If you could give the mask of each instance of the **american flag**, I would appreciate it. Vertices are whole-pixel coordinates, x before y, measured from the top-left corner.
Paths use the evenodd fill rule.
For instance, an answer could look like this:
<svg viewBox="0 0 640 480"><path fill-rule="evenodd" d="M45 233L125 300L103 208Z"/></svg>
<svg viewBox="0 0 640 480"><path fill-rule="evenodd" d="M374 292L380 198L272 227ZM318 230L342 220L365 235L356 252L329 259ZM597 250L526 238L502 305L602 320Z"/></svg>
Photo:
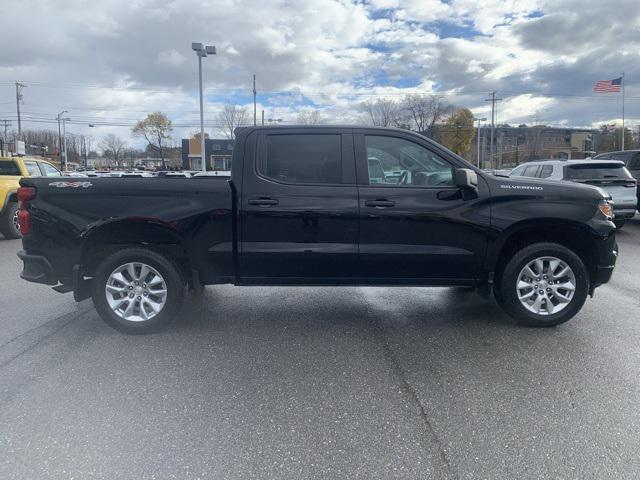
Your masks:
<svg viewBox="0 0 640 480"><path fill-rule="evenodd" d="M622 77L610 80L603 80L596 82L592 90L597 93L617 93L621 91Z"/></svg>

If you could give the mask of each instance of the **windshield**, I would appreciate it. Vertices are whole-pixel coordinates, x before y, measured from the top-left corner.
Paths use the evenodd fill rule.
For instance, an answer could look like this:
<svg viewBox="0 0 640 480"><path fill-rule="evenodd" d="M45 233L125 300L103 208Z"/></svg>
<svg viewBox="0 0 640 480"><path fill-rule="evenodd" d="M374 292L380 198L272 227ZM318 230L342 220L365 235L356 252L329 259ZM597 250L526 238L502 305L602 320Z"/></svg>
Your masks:
<svg viewBox="0 0 640 480"><path fill-rule="evenodd" d="M21 173L19 167L16 162L10 160L8 161L0 161L0 175L5 176L21 176Z"/></svg>
<svg viewBox="0 0 640 480"><path fill-rule="evenodd" d="M606 164L585 164L568 166L567 171L567 179L574 180L595 180L618 179L631 179L632 177L626 168L621 164Z"/></svg>

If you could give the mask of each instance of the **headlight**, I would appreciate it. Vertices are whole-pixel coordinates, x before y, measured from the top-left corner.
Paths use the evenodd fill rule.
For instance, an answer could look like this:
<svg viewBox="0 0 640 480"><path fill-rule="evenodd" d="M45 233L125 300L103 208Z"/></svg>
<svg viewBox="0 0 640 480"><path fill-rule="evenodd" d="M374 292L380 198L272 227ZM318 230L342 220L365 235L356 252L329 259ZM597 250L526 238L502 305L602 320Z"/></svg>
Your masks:
<svg viewBox="0 0 640 480"><path fill-rule="evenodd" d="M610 220L614 218L613 208L611 204L611 203L606 200L602 200L599 204L598 207L601 213Z"/></svg>

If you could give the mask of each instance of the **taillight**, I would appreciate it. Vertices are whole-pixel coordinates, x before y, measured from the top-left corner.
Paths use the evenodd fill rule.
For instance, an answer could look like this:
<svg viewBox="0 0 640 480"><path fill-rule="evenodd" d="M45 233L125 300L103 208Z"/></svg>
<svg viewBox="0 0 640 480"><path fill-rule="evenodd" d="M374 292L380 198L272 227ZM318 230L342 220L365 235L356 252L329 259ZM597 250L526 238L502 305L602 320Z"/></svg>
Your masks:
<svg viewBox="0 0 640 480"><path fill-rule="evenodd" d="M31 231L32 226L31 221L30 214L28 210L28 202L36 197L36 189L33 187L19 187L17 192L19 212L18 213L18 219L21 235L28 235Z"/></svg>

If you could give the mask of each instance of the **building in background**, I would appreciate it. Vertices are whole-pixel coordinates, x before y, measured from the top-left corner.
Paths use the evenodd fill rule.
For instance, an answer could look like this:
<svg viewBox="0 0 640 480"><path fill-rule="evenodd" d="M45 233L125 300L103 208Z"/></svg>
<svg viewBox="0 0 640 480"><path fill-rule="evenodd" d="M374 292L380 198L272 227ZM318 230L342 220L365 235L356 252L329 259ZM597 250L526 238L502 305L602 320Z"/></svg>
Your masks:
<svg viewBox="0 0 640 480"><path fill-rule="evenodd" d="M212 171L230 171L233 148L234 141L229 139L213 139L205 138L205 157L207 161L207 170ZM182 139L182 168L188 170L201 170L201 143L199 138L191 138L189 139Z"/></svg>
<svg viewBox="0 0 640 480"><path fill-rule="evenodd" d="M483 162L483 168L498 168L511 167L524 162L542 159L582 159L594 154L594 141L597 131L590 129L564 128L541 126L526 126L522 125L517 127L507 126L496 126L494 134L494 151L493 162L490 161L490 127L483 127L480 135L481 155ZM467 153L466 158L476 164L476 157L478 136L476 135L473 141L471 149Z"/></svg>

